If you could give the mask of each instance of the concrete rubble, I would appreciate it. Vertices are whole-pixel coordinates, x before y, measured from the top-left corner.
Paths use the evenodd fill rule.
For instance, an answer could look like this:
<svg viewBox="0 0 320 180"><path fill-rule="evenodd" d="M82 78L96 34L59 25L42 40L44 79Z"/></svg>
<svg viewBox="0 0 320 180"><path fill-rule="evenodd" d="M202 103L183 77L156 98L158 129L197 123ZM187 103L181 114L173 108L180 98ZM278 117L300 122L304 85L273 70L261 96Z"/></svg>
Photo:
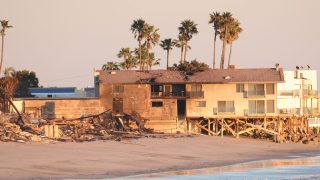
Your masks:
<svg viewBox="0 0 320 180"><path fill-rule="evenodd" d="M162 138L180 136L178 135L172 135L160 133L156 133L151 129L145 128L144 124L146 120L142 118L138 113L134 112L130 114L116 115L109 110L100 114L94 115L85 115L76 119L65 119L43 120L44 119L36 120L31 120L24 116L23 119L24 124L17 124L17 116L8 114L2 114L0 117L0 141L7 142L18 142L22 143L27 142L48 142L52 141L75 142L102 140L113 140L120 141L126 139L134 139L144 137L160 137Z"/></svg>

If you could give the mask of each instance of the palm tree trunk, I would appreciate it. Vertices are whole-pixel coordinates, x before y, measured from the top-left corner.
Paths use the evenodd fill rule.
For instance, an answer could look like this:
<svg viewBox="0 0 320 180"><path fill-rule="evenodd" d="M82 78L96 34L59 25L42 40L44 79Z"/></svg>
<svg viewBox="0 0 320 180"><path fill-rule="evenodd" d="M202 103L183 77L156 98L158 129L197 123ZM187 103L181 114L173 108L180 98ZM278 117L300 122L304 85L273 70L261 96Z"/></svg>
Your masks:
<svg viewBox="0 0 320 180"><path fill-rule="evenodd" d="M184 62L186 62L187 48L188 50L188 44L187 43L189 42L186 41L185 45L184 58Z"/></svg>
<svg viewBox="0 0 320 180"><path fill-rule="evenodd" d="M227 31L227 27L225 24L225 33L224 31L225 35L223 42L223 45L222 52L221 56L220 69L224 69L225 56L226 44L227 39L226 35L228 34Z"/></svg>
<svg viewBox="0 0 320 180"><path fill-rule="evenodd" d="M229 55L228 62L228 67L229 69L231 59L232 49L233 46L231 45L233 44L231 40L230 45Z"/></svg>
<svg viewBox="0 0 320 180"><path fill-rule="evenodd" d="M214 43L213 56L213 69L215 69L216 61L216 40L217 34L215 31Z"/></svg>
<svg viewBox="0 0 320 180"><path fill-rule="evenodd" d="M170 50L168 48L167 53L167 71L169 67L169 54Z"/></svg>
<svg viewBox="0 0 320 180"><path fill-rule="evenodd" d="M1 77L1 73L3 61L4 45L4 35L3 34L1 35L2 41L1 52L1 56L0 69L0 75Z"/></svg>
<svg viewBox="0 0 320 180"><path fill-rule="evenodd" d="M142 70L142 64L143 66L141 59L141 51L142 53L141 46L141 40L139 40L139 56L140 66L140 70Z"/></svg>
<svg viewBox="0 0 320 180"><path fill-rule="evenodd" d="M181 63L180 61L181 65L183 62L183 58L184 46L182 46L181 49Z"/></svg>

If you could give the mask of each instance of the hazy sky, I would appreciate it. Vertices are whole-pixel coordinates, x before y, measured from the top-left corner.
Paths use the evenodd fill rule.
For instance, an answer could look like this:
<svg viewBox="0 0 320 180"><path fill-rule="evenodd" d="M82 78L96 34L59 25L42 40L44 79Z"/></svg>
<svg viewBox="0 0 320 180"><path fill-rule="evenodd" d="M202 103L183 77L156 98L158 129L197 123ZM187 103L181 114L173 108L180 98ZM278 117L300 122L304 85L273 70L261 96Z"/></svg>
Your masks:
<svg viewBox="0 0 320 180"><path fill-rule="evenodd" d="M137 43L130 31L130 25L134 19L141 18L160 29L161 39L168 38L176 38L178 33L177 28L182 20L191 19L198 23L199 34L194 36L190 43L192 49L188 53L188 59L198 59L212 66L213 29L208 23L209 13L216 11L230 11L239 20L244 31L240 36L239 40L234 43L233 62L239 67L274 67L275 63L279 63L283 68L292 69L297 65L304 65L308 64L314 69L320 70L319 58L320 46L320 0L314 0L229 0L130 0L0 0L0 19L8 19L14 27L8 30L5 42L5 54L4 65L13 67L19 70L26 69L35 71L40 80L40 84L46 86L73 86L84 87L93 85L93 69L99 69L106 61L119 61L116 55L121 47L136 47ZM157 57L161 58L161 66L155 68L165 68L166 53L158 46L154 48ZM173 62L178 62L180 50L174 49L171 58ZM218 57L220 57L220 45L219 41Z"/></svg>

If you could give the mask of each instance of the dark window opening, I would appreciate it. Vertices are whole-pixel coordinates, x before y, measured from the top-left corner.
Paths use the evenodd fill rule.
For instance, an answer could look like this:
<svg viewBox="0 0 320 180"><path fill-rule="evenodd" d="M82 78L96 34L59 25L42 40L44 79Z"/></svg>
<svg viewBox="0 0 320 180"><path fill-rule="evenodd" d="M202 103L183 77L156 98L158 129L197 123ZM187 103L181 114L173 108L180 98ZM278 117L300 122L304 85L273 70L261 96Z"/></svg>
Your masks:
<svg viewBox="0 0 320 180"><path fill-rule="evenodd" d="M161 101L153 101L152 103L152 107L163 107L163 102Z"/></svg>

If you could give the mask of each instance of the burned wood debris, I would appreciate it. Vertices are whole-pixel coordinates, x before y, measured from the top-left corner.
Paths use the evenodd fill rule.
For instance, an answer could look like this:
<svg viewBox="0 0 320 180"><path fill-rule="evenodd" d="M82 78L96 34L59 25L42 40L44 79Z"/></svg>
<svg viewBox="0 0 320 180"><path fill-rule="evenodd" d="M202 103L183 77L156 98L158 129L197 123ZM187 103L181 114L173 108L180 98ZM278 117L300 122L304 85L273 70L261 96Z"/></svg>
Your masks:
<svg viewBox="0 0 320 180"><path fill-rule="evenodd" d="M18 117L17 115L10 115L8 114L0 116L0 141L6 142L10 141L15 142L45 142L54 140L57 141L77 142L101 140L114 140L119 141L127 139L135 139L145 137L160 138L175 137L180 135L168 135L161 133L156 133L151 129L145 128L144 124L148 120L141 117L137 112L133 112L130 114L125 113L120 115L113 113L109 110L96 115L83 115L82 117L75 119L66 119L42 120L44 119L36 120L32 120L28 119L28 116L24 115L22 119L25 124L17 125Z"/></svg>

